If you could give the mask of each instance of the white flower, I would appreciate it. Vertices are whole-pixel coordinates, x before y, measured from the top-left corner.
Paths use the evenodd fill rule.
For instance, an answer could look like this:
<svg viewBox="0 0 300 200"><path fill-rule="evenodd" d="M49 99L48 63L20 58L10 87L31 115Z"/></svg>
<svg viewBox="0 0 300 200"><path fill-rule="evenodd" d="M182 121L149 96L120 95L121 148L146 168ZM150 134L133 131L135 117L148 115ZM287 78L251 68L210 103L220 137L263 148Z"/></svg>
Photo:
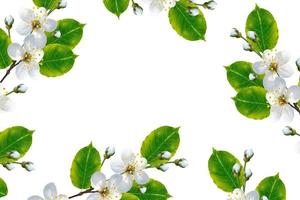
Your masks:
<svg viewBox="0 0 300 200"><path fill-rule="evenodd" d="M256 78L255 74L251 73L249 75L249 80L251 80L252 81L256 79Z"/></svg>
<svg viewBox="0 0 300 200"><path fill-rule="evenodd" d="M235 174L239 174L241 169L241 165L239 163L235 163L232 168L232 169Z"/></svg>
<svg viewBox="0 0 300 200"><path fill-rule="evenodd" d="M241 37L241 34L239 30L235 28L232 28L230 33L230 37L239 38Z"/></svg>
<svg viewBox="0 0 300 200"><path fill-rule="evenodd" d="M248 179L253 175L251 169L248 169L248 167L245 171L245 177Z"/></svg>
<svg viewBox="0 0 300 200"><path fill-rule="evenodd" d="M31 34L34 35L35 40L37 47L41 49L44 48L47 42L47 38L45 34L45 32L52 32L56 29L57 25L56 21L48 18L47 10L45 8L41 7L42 8L26 9L22 10L20 14L22 21L17 27L17 32L22 35L27 35Z"/></svg>
<svg viewBox="0 0 300 200"><path fill-rule="evenodd" d="M14 20L13 16L10 15L4 18L6 19L4 20L5 24L8 28L11 28L14 22Z"/></svg>
<svg viewBox="0 0 300 200"><path fill-rule="evenodd" d="M250 192L251 193L246 194L240 189L236 189L231 193L230 193L227 200L259 200L259 196L258 192L254 191Z"/></svg>
<svg viewBox="0 0 300 200"><path fill-rule="evenodd" d="M290 126L286 126L282 129L282 133L286 136L294 136L296 133L296 131L292 128Z"/></svg>
<svg viewBox="0 0 300 200"><path fill-rule="evenodd" d="M3 164L3 167L10 171L14 169L16 165L17 164L11 163L7 163Z"/></svg>
<svg viewBox="0 0 300 200"><path fill-rule="evenodd" d="M10 96L7 96L7 92L4 87L0 84L0 109L4 111L12 111L14 109L15 105L13 101L8 97Z"/></svg>
<svg viewBox="0 0 300 200"><path fill-rule="evenodd" d="M243 45L243 49L246 51L253 51L253 50L250 44L248 43L244 43Z"/></svg>
<svg viewBox="0 0 300 200"><path fill-rule="evenodd" d="M172 156L172 154L168 151L164 151L160 154L160 158L166 160L170 159Z"/></svg>
<svg viewBox="0 0 300 200"><path fill-rule="evenodd" d="M272 90L275 88L279 81L277 80L280 78L285 78L290 77L293 73L294 72L292 68L288 63L290 58L289 59L289 55L285 52L281 51L277 52L276 50L267 50L263 53L262 60L263 61L259 61L253 64L253 67L254 71L258 74L265 74L265 76L263 82L264 87L268 90Z"/></svg>
<svg viewBox="0 0 300 200"><path fill-rule="evenodd" d="M44 54L43 51L37 48L34 37L30 35L26 37L24 41L24 45L22 47L20 44L14 43L10 44L8 48L8 54L12 59L16 61L20 61L20 62L16 67L16 74L18 78L22 79L26 77L28 73L30 77L35 78L39 73L39 63L42 59Z"/></svg>
<svg viewBox="0 0 300 200"><path fill-rule="evenodd" d="M187 160L184 158L180 158L182 159L178 159L175 161L175 165L180 166L178 167L185 168L189 166L187 165L189 165Z"/></svg>
<svg viewBox="0 0 300 200"><path fill-rule="evenodd" d="M150 10L152 13L157 14L164 10L169 10L171 8L175 7L176 4L178 0L152 0L151 4L150 5Z"/></svg>
<svg viewBox="0 0 300 200"><path fill-rule="evenodd" d="M18 151L12 151L8 153L8 156L13 159L17 159L20 158L21 155L20 154Z"/></svg>
<svg viewBox="0 0 300 200"><path fill-rule="evenodd" d="M257 38L257 36L255 32L253 31L248 31L247 33L247 37L252 40L255 41Z"/></svg>
<svg viewBox="0 0 300 200"><path fill-rule="evenodd" d="M67 7L67 0L61 0L59 4L58 9L62 9Z"/></svg>
<svg viewBox="0 0 300 200"><path fill-rule="evenodd" d="M244 157L248 162L254 155L253 149L248 149L244 151Z"/></svg>
<svg viewBox="0 0 300 200"><path fill-rule="evenodd" d="M23 162L22 165L23 168L30 172L34 170L34 164L31 162Z"/></svg>
<svg viewBox="0 0 300 200"><path fill-rule="evenodd" d="M108 159L114 155L115 153L115 148L112 146L108 147L107 147L105 151L105 155L106 159Z"/></svg>
<svg viewBox="0 0 300 200"><path fill-rule="evenodd" d="M268 91L266 97L271 106L271 112L270 117L274 119L275 120L279 120L281 117L284 121L288 122L292 121L292 120L294 116L294 111L292 107L291 106L292 104L298 102L300 99L300 87L298 86L292 86L289 88L286 87L285 81L282 80L277 86L278 87L271 91Z"/></svg>
<svg viewBox="0 0 300 200"><path fill-rule="evenodd" d="M135 3L133 5L133 11L135 15L139 16L143 15L143 9L139 4Z"/></svg>
<svg viewBox="0 0 300 200"><path fill-rule="evenodd" d="M168 171L169 169L169 165L165 164L161 164L163 165L160 165L158 169L164 172Z"/></svg>
<svg viewBox="0 0 300 200"><path fill-rule="evenodd" d="M44 194L44 198L39 196L31 196L31 197L27 199L30 200L68 200L69 198L65 195L58 195L57 190L57 189L54 183L51 183L47 184L44 188L43 192Z"/></svg>
<svg viewBox="0 0 300 200"><path fill-rule="evenodd" d="M132 151L128 150L123 152L121 156L121 160L115 160L111 162L111 166L112 170L118 174L122 174L123 180L121 185L120 188L122 192L127 192L132 186L134 181L141 185L145 184L149 181L149 177L148 176L144 171L144 170L147 166L147 160L140 155L138 154L134 154Z"/></svg>
<svg viewBox="0 0 300 200"><path fill-rule="evenodd" d="M199 8L192 8L188 10L190 15L193 16L198 16L200 13Z"/></svg>
<svg viewBox="0 0 300 200"><path fill-rule="evenodd" d="M142 187L141 186L140 191L142 194L146 193L147 189L147 187Z"/></svg>
<svg viewBox="0 0 300 200"><path fill-rule="evenodd" d="M61 36L61 32L59 31L55 31L53 35L55 38L60 38Z"/></svg>
<svg viewBox="0 0 300 200"><path fill-rule="evenodd" d="M14 92L17 93L26 93L28 89L28 87L24 84L20 84L14 88Z"/></svg>
<svg viewBox="0 0 300 200"><path fill-rule="evenodd" d="M107 180L105 175L104 174L100 172L97 172L93 174L91 178L91 184L94 189L98 191L97 193L94 193L88 196L87 200L117 200L121 199L122 195L119 191L119 185L122 181L122 176L120 175L114 175L108 180Z"/></svg>

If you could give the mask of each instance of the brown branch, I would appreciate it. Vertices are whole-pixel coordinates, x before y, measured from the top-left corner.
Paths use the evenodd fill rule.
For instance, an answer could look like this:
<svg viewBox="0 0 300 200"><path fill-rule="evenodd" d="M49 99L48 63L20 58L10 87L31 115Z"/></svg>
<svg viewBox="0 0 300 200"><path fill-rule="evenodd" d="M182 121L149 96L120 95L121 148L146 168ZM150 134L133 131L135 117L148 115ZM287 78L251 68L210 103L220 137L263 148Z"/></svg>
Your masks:
<svg viewBox="0 0 300 200"><path fill-rule="evenodd" d="M77 194L70 196L69 199L71 199L81 196L85 194L95 193L99 191L95 191L93 188L89 188L91 189L88 189Z"/></svg>
<svg viewBox="0 0 300 200"><path fill-rule="evenodd" d="M1 79L0 83L3 83L6 78L7 78L10 73L21 61L16 62L18 61L13 61L13 62L6 72L2 79Z"/></svg>

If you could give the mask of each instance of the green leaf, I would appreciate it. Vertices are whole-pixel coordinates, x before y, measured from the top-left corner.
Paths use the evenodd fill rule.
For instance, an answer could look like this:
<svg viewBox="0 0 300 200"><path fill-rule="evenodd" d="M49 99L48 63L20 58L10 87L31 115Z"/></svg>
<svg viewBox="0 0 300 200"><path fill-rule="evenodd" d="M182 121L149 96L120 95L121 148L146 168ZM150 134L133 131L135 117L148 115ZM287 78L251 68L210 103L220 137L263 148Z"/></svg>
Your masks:
<svg viewBox="0 0 300 200"><path fill-rule="evenodd" d="M120 17L121 14L128 8L129 4L129 0L103 0L105 6L110 12L114 14L118 17Z"/></svg>
<svg viewBox="0 0 300 200"><path fill-rule="evenodd" d="M148 183L143 186L146 187L146 191L145 193L141 193L139 185L136 184L136 182L128 193L132 194L138 197L138 199L143 200L166 200L171 197L168 193L168 192L165 186L161 183L155 180L151 179Z"/></svg>
<svg viewBox="0 0 300 200"><path fill-rule="evenodd" d="M210 175L212 179L217 186L217 187L226 192L231 192L235 189L237 188L241 188L244 184L245 181L243 177L243 169L241 169L240 177L238 177L234 176L233 170L233 166L237 163L241 165L240 161L238 159L228 152L224 151L218 151L214 149L213 148L213 153L210 158L208 162L208 166Z"/></svg>
<svg viewBox="0 0 300 200"><path fill-rule="evenodd" d="M58 21L58 26L56 30L56 31L52 32L53 33L47 33L47 38L48 44L60 44L68 46L73 49L74 48L75 48L82 38L84 25L73 19L65 19ZM58 31L61 33L61 37L58 38L53 35L56 33L57 30Z"/></svg>
<svg viewBox="0 0 300 200"><path fill-rule="evenodd" d="M259 75L256 74L253 70L252 63L251 63L244 61L238 61L225 68L227 72L227 79L232 87L237 91L239 91L241 89L252 86L256 86L263 87L263 82L262 84L263 78L263 76ZM252 74L256 77L254 80L250 80L249 77L250 74Z"/></svg>
<svg viewBox="0 0 300 200"><path fill-rule="evenodd" d="M140 200L138 197L132 194L128 193L124 193L122 196L121 200Z"/></svg>
<svg viewBox="0 0 300 200"><path fill-rule="evenodd" d="M0 132L0 163L11 162L15 161L15 159L13 159L6 157L7 154L12 151L18 151L20 154L20 158L24 156L30 148L32 143L32 137L33 131L31 131L23 127L19 126L15 126L4 130L4 131Z"/></svg>
<svg viewBox="0 0 300 200"><path fill-rule="evenodd" d="M57 7L59 4L60 0L33 0L34 4L39 7L43 7L47 9L53 9L57 8Z"/></svg>
<svg viewBox="0 0 300 200"><path fill-rule="evenodd" d="M176 6L170 9L169 12L169 21L173 28L179 35L188 40L192 41L201 40L205 40L205 35L207 27L205 18L202 12L199 9L199 15L195 16L189 15L188 11L190 4L183 0L182 0L178 2L177 2Z"/></svg>
<svg viewBox="0 0 300 200"><path fill-rule="evenodd" d="M237 95L233 99L235 102L236 107L239 112L243 115L249 118L256 119L263 119L269 116L270 114L270 106L267 101L266 98L266 92L264 88L260 87L252 86L253 87L244 88L239 91Z"/></svg>
<svg viewBox="0 0 300 200"><path fill-rule="evenodd" d="M250 14L247 19L246 26L246 33L249 31L254 31L257 35L258 39L257 43L249 41L256 50L262 52L265 50L269 49L273 49L276 45L278 40L278 30L277 23L273 16L268 10L260 8L257 5L255 8Z"/></svg>
<svg viewBox="0 0 300 200"><path fill-rule="evenodd" d="M0 180L0 197L3 197L7 195L8 194L8 190L7 186L5 182L1 177Z"/></svg>
<svg viewBox="0 0 300 200"><path fill-rule="evenodd" d="M0 29L0 69L3 69L9 66L12 62L12 61L7 52L8 47L11 43L11 40L4 30Z"/></svg>
<svg viewBox="0 0 300 200"><path fill-rule="evenodd" d="M74 186L80 189L85 189L90 188L91 184L90 180L92 175L101 168L101 160L100 155L97 149L93 147L92 143L90 145L79 150L74 159L72 163L71 172L71 180Z"/></svg>
<svg viewBox="0 0 300 200"><path fill-rule="evenodd" d="M48 77L55 77L60 76L70 71L74 64L75 60L77 56L75 55L70 47L64 45L56 44L50 44L45 47L43 60L41 64L40 69L41 74L42 74Z"/></svg>
<svg viewBox="0 0 300 200"><path fill-rule="evenodd" d="M179 132L179 128L175 128L167 126L163 126L155 130L148 135L143 142L141 149L141 152L142 156L146 158L149 164L153 166L157 166L161 164L165 163L169 160L160 160L160 153L167 151L171 153L173 157L174 156L179 146L180 140Z"/></svg>
<svg viewBox="0 0 300 200"><path fill-rule="evenodd" d="M286 200L286 189L284 184L280 178L279 175L275 175L275 176L268 177L262 180L259 184L256 189L257 191L260 195L260 197L265 196L269 199L267 200Z"/></svg>

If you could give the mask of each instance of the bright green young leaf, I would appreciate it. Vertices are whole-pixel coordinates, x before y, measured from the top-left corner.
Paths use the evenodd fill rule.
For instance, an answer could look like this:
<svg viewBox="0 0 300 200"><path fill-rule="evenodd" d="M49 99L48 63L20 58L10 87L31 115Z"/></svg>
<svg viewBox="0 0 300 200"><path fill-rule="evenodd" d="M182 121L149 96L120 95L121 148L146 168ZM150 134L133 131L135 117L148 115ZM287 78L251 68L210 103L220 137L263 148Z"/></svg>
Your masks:
<svg viewBox="0 0 300 200"><path fill-rule="evenodd" d="M120 17L121 14L128 8L129 4L129 0L103 0L104 4L107 9L118 17Z"/></svg>
<svg viewBox="0 0 300 200"><path fill-rule="evenodd" d="M241 89L238 93L233 99L235 102L236 107L239 112L243 115L249 118L254 119L263 119L269 116L270 114L270 106L267 101L266 96L266 92L264 88L260 87L253 86L251 87Z"/></svg>
<svg viewBox="0 0 300 200"><path fill-rule="evenodd" d="M277 176L268 177L262 180L257 187L256 190L260 195L262 198L262 196L266 196L268 199L269 200L286 200L286 189L284 184L280 178L279 175L275 175Z"/></svg>
<svg viewBox="0 0 300 200"><path fill-rule="evenodd" d="M80 189L85 189L90 188L91 184L90 180L92 175L101 168L101 160L100 155L97 149L93 147L92 143L90 145L79 150L74 159L72 163L71 172L71 180L74 186Z"/></svg>
<svg viewBox="0 0 300 200"><path fill-rule="evenodd" d="M33 0L34 4L39 7L43 7L47 9L53 9L57 8L57 7L59 4L60 0Z"/></svg>
<svg viewBox="0 0 300 200"><path fill-rule="evenodd" d="M233 156L233 155L228 152L224 151L218 151L214 149L213 148L213 153L210 158L208 162L208 166L210 175L213 181L217 186L217 187L226 192L232 192L234 189L242 187L244 183L243 173L241 173L240 177L238 177L234 176L233 170L233 166L237 163L241 165L239 160Z"/></svg>
<svg viewBox="0 0 300 200"><path fill-rule="evenodd" d="M8 47L11 43L11 40L4 30L0 29L0 69L3 69L9 66L12 62L12 61L8 55L7 51Z"/></svg>
<svg viewBox="0 0 300 200"><path fill-rule="evenodd" d="M132 194L128 193L124 193L122 196L121 200L140 200L138 197Z"/></svg>
<svg viewBox="0 0 300 200"><path fill-rule="evenodd" d="M77 21L73 19L65 19L58 21L58 25L57 30L51 33L47 33L47 38L48 44L60 44L68 46L73 49L80 41L82 39L83 33L84 24L82 24ZM54 35L58 30L61 34L61 36L59 37L55 37Z"/></svg>
<svg viewBox="0 0 300 200"><path fill-rule="evenodd" d="M244 61L238 61L225 68L227 72L227 79L233 88L237 91L241 90L240 89L252 86L256 86L263 87L262 80L263 82L263 77L264 76L258 75L253 71L252 63L251 63ZM256 77L254 80L250 80L249 75L250 77L250 74L254 75Z"/></svg>
<svg viewBox="0 0 300 200"><path fill-rule="evenodd" d="M3 179L0 178L0 197L3 197L7 195L8 193L8 189L6 184Z"/></svg>
<svg viewBox="0 0 300 200"><path fill-rule="evenodd" d="M255 8L250 14L247 19L246 26L246 33L249 31L254 31L257 35L258 39L257 43L251 42L251 43L255 49L261 52L268 49L272 49L276 46L278 39L278 30L277 23L272 14L267 10L256 6Z"/></svg>
<svg viewBox="0 0 300 200"><path fill-rule="evenodd" d="M168 192L165 186L161 183L155 180L151 179L148 183L143 186L146 187L146 191L145 193L141 193L140 188L136 183L134 185L128 193L132 194L138 197L138 199L143 200L166 200L171 197L168 193Z"/></svg>
<svg viewBox="0 0 300 200"><path fill-rule="evenodd" d="M75 55L70 47L64 45L58 44L50 44L45 47L43 60L41 64L40 69L41 74L42 74L48 77L55 77L60 76L70 71L74 64L75 60L77 56Z"/></svg>
<svg viewBox="0 0 300 200"><path fill-rule="evenodd" d="M141 149L141 152L142 156L146 158L149 164L153 165L151 166L156 166L166 162L169 160L160 160L159 157L160 153L167 151L171 153L173 157L174 156L179 146L180 140L179 132L179 128L175 128L167 126L163 126L155 130L147 136L143 142Z"/></svg>
<svg viewBox="0 0 300 200"><path fill-rule="evenodd" d="M4 131L0 132L0 163L10 162L15 160L6 157L7 154L12 151L17 151L20 153L20 157L23 157L27 152L30 148L32 143L32 137L33 131L31 131L23 127L19 126L15 126L4 130Z"/></svg>
<svg viewBox="0 0 300 200"><path fill-rule="evenodd" d="M188 8L190 5L189 3L183 0L182 0L178 2L177 2L176 6L170 9L169 12L169 21L173 28L179 35L188 40L192 41L201 40L205 40L205 35L207 27L205 18L200 9L199 11L199 15L195 16L190 15L188 12Z"/></svg>

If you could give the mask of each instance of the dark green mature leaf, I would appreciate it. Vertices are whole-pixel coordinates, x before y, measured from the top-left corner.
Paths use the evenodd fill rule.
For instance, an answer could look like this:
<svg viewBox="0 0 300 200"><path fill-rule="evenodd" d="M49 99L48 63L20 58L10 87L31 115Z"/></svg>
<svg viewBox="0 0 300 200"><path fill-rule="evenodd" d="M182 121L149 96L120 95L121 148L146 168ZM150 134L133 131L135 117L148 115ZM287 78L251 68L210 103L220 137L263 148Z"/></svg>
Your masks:
<svg viewBox="0 0 300 200"><path fill-rule="evenodd" d="M7 52L8 47L11 43L11 40L4 30L0 29L0 69L3 69L9 66L12 62L12 61Z"/></svg>
<svg viewBox="0 0 300 200"><path fill-rule="evenodd" d="M92 143L90 145L79 150L74 159L72 163L71 172L71 180L74 186L80 189L85 189L90 188L91 184L90 180L92 175L101 168L101 160L100 155L97 149L93 147Z"/></svg>
<svg viewBox="0 0 300 200"><path fill-rule="evenodd" d="M256 6L255 8L250 14L247 19L246 26L246 33L249 31L253 31L257 34L258 40L256 43L252 42L250 42L257 51L263 52L263 51L268 49L272 49L276 46L278 39L278 30L277 23L272 14L267 10Z"/></svg>
<svg viewBox="0 0 300 200"><path fill-rule="evenodd" d="M47 38L48 44L60 44L68 46L73 49L80 41L82 39L83 33L84 24L82 24L77 21L73 19L65 19L58 21L58 26L56 30L52 33L47 33ZM61 37L58 38L54 36L54 35L56 31L59 31L61 33Z"/></svg>
<svg viewBox="0 0 300 200"><path fill-rule="evenodd" d="M104 4L107 9L118 17L120 17L121 14L128 8L129 4L129 0L103 0Z"/></svg>
<svg viewBox="0 0 300 200"><path fill-rule="evenodd" d="M269 199L267 200L286 200L286 189L284 184L280 178L279 175L275 175L275 176L268 177L262 180L259 184L256 189L258 193L259 193L261 197L264 196L265 196Z"/></svg>
<svg viewBox="0 0 300 200"><path fill-rule="evenodd" d="M263 119L269 116L270 114L270 106L267 101L266 96L266 92L264 88L260 87L252 86L253 87L244 88L239 91L237 95L233 99L235 102L236 107L241 114L249 118L256 119Z"/></svg>
<svg viewBox="0 0 300 200"><path fill-rule="evenodd" d="M205 40L205 35L207 27L205 18L203 14L200 9L199 12L200 12L198 16L193 16L188 13L188 8L190 4L183 0L182 0L178 2L177 2L176 6L170 9L169 12L169 21L175 31L181 36L188 40L192 41L201 40Z"/></svg>
<svg viewBox="0 0 300 200"><path fill-rule="evenodd" d="M238 177L234 176L233 170L233 166L237 163L241 165L240 161L238 159L228 152L224 151L218 151L214 149L213 148L213 153L210 158L208 162L208 166L210 175L217 187L226 192L232 192L234 189L242 187L245 181L243 177L243 173L241 173L240 177Z"/></svg>
<svg viewBox="0 0 300 200"><path fill-rule="evenodd" d="M238 61L225 68L227 72L227 79L233 88L237 91L239 91L241 89L252 86L256 86L263 87L263 82L262 84L263 78L263 76L258 75L253 71L253 67L251 66L254 64L244 61ZM256 77L254 80L250 80L249 77L250 74L254 75Z"/></svg>
<svg viewBox="0 0 300 200"><path fill-rule="evenodd" d="M159 157L160 153L167 151L169 152L174 156L179 146L180 140L179 132L179 128L175 128L167 126L163 126L155 130L147 136L143 142L141 149L141 153L143 157L145 157L150 165L155 166L159 165L163 163L165 163L169 160L160 160Z"/></svg>
<svg viewBox="0 0 300 200"><path fill-rule="evenodd" d="M132 194L128 193L124 193L122 196L121 200L140 200L138 197Z"/></svg>
<svg viewBox="0 0 300 200"><path fill-rule="evenodd" d="M4 131L0 132L0 163L11 162L16 160L8 158L6 156L9 152L14 151L18 151L20 154L20 158L24 156L30 148L32 143L32 137L33 131L31 131L23 127L19 126L15 126L4 130Z"/></svg>
<svg viewBox="0 0 300 200"><path fill-rule="evenodd" d="M74 64L75 60L77 56L75 55L70 47L64 45L58 44L50 44L45 47L44 52L44 57L40 67L40 73L48 77L55 77L60 76L66 73L71 70Z"/></svg>
<svg viewBox="0 0 300 200"><path fill-rule="evenodd" d="M136 196L141 200L166 200L171 197L168 193L167 189L166 188L163 184L158 181L151 179L148 183L143 186L146 187L146 191L145 193L141 193L139 185L137 185L136 182L128 193L132 194Z"/></svg>
<svg viewBox="0 0 300 200"><path fill-rule="evenodd" d="M57 7L59 4L60 0L33 0L34 4L39 7L43 7L47 9L53 9L57 8Z"/></svg>
<svg viewBox="0 0 300 200"><path fill-rule="evenodd" d="M0 178L0 197L3 197L7 195L8 193L8 189L6 184L2 178Z"/></svg>

